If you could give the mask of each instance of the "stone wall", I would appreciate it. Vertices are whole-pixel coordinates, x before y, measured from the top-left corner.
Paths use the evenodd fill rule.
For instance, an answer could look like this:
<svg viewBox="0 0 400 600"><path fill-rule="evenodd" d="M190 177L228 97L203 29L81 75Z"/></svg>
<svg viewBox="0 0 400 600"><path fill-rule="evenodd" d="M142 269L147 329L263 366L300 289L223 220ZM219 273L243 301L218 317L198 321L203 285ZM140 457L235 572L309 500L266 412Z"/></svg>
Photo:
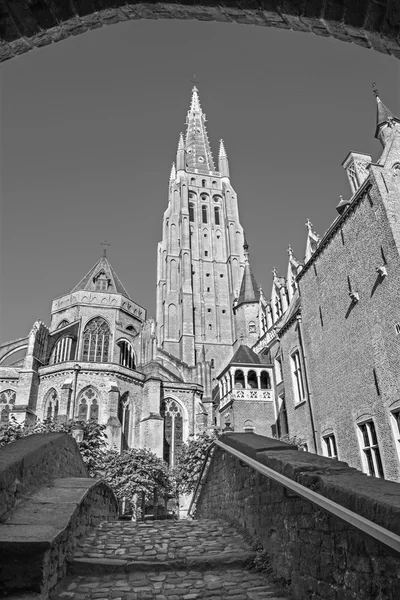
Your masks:
<svg viewBox="0 0 400 600"><path fill-rule="evenodd" d="M56 477L87 477L88 474L75 440L65 433L51 433L49 434L35 434L24 438L0 448L0 522L4 516L15 504L18 499Z"/></svg>
<svg viewBox="0 0 400 600"><path fill-rule="evenodd" d="M288 490L273 480L260 474L229 453L216 446L205 483L199 497L196 516L200 518L220 518L227 519L243 529L253 540L260 542L267 553L274 573L289 585L294 600L365 600L378 599L393 600L398 597L400 570L400 554L335 516ZM369 477L341 462L297 450L255 434L233 434L222 435L221 440L276 471L393 532L400 536L400 484Z"/></svg>

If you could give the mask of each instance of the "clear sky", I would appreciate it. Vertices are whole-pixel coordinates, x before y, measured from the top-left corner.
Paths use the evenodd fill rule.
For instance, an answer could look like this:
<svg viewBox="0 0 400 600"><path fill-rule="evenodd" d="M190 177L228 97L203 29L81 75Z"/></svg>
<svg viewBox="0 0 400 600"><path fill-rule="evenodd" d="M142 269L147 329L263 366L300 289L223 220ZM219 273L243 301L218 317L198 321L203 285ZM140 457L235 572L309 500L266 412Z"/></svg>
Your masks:
<svg viewBox="0 0 400 600"><path fill-rule="evenodd" d="M231 181L238 194L240 214L250 247L251 264L258 282L269 296L274 266L285 275L289 242L299 260L305 256L305 219L310 218L317 233L323 234L337 215L335 209L341 193L346 199L351 193L341 162L351 149L371 154L376 160L381 148L374 136L376 108L370 85L376 80L382 100L399 116L400 112L400 62L368 49L312 35L261 27L189 21L130 21L99 29L29 53L0 65L1 91L1 342L27 335L37 317L49 324L51 299L69 292L102 255L101 241L110 241L109 259L133 299L155 316L156 248L161 235L162 216L167 204L168 176L189 105L193 73L196 77L214 156L218 153L218 139L223 138L230 161Z"/></svg>

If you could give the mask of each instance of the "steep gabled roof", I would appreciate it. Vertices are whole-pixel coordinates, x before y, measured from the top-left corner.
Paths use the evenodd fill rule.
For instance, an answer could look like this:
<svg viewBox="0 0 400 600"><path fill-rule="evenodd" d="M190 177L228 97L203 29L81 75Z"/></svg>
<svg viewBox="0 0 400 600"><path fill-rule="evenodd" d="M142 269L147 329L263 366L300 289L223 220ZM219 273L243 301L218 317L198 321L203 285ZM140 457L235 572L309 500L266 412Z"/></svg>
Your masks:
<svg viewBox="0 0 400 600"><path fill-rule="evenodd" d="M244 303L252 303L259 302L260 297L260 293L259 288L250 267L249 263L245 264L240 291L237 302L236 307Z"/></svg>
<svg viewBox="0 0 400 600"><path fill-rule="evenodd" d="M123 295L130 299L129 295L110 263L106 256L102 256L101 258L73 289L71 293L79 291L96 291L96 282L98 277L103 274L108 281L108 287L105 291L108 293L115 293Z"/></svg>

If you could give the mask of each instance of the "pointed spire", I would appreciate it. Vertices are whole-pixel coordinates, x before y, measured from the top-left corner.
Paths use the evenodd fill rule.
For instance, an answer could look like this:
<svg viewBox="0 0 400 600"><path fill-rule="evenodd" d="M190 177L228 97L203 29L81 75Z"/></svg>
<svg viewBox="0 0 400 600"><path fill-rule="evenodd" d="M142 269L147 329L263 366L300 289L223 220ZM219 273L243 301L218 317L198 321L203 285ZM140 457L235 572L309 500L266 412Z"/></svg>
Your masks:
<svg viewBox="0 0 400 600"><path fill-rule="evenodd" d="M175 163L173 163L171 169L169 181L170 179L170 183L171 182L175 181L176 177L176 172Z"/></svg>
<svg viewBox="0 0 400 600"><path fill-rule="evenodd" d="M227 158L226 150L225 149L223 139L220 140L219 153L219 158Z"/></svg>
<svg viewBox="0 0 400 600"><path fill-rule="evenodd" d="M243 245L245 257L245 263L241 285L240 291L235 309L242 304L252 303L259 302L260 298L260 290L255 279L254 275L251 270L249 259L249 245L244 237L244 245Z"/></svg>
<svg viewBox="0 0 400 600"><path fill-rule="evenodd" d="M186 153L186 166L189 171L197 170L200 172L208 173L210 171L215 171L215 167L206 129L206 118L201 107L197 87L193 87L191 101L186 122L187 127L185 143Z"/></svg>
<svg viewBox="0 0 400 600"><path fill-rule="evenodd" d="M306 263L315 251L319 243L320 239L319 235L314 232L312 223L308 218L305 224L308 230L307 234L307 238L305 256L305 261Z"/></svg>
<svg viewBox="0 0 400 600"><path fill-rule="evenodd" d="M292 258L293 254L293 251L291 246L289 243L288 250L289 258Z"/></svg>
<svg viewBox="0 0 400 600"><path fill-rule="evenodd" d="M180 150L184 150L185 148L183 134L181 131L179 138L178 147L178 151Z"/></svg>
<svg viewBox="0 0 400 600"><path fill-rule="evenodd" d="M184 134L180 133L177 152L176 159L176 167L177 171L180 171L185 170L185 147L183 135Z"/></svg>
<svg viewBox="0 0 400 600"><path fill-rule="evenodd" d="M386 141L395 122L400 123L400 120L396 117L393 114L387 106L381 101L378 90L374 82L372 85L374 96L375 94L377 105L377 117L375 134L375 138L379 139L383 146L385 146Z"/></svg>

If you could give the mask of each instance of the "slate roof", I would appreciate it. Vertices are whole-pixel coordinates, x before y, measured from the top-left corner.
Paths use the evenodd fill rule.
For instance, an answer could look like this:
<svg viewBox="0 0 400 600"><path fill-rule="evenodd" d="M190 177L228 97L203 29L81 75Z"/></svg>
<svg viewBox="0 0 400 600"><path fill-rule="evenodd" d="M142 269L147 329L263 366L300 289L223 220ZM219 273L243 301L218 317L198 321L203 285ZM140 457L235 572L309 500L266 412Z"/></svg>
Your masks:
<svg viewBox="0 0 400 600"><path fill-rule="evenodd" d="M128 293L110 263L107 257L103 256L82 279L74 288L71 292L72 293L79 291L95 291L96 289L95 279L97 274L104 271L109 282L107 293L117 293L123 295L127 298L131 299Z"/></svg>
<svg viewBox="0 0 400 600"><path fill-rule="evenodd" d="M228 364L266 364L262 359L263 357L255 352L250 348L247 345L241 344Z"/></svg>
<svg viewBox="0 0 400 600"><path fill-rule="evenodd" d="M393 119L399 123L399 119L393 115L393 114L383 102L377 97L377 122L375 136L376 138L378 135L380 126L391 119Z"/></svg>
<svg viewBox="0 0 400 600"><path fill-rule="evenodd" d="M260 291L254 276L251 270L249 263L245 265L240 291L236 307L244 303L252 303L259 302L260 296Z"/></svg>

